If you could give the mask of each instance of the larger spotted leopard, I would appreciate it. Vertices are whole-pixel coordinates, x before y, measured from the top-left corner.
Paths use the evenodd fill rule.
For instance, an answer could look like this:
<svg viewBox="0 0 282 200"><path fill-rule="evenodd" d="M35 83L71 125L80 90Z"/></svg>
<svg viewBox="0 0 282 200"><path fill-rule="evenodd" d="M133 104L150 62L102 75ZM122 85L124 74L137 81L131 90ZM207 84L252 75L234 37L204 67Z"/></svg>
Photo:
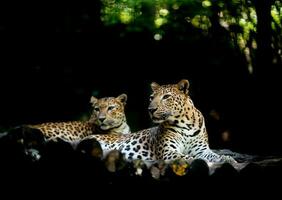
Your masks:
<svg viewBox="0 0 282 200"><path fill-rule="evenodd" d="M184 159L189 162L196 158L202 159L208 162L212 162L223 163L223 162L236 163L236 161L230 156L219 155L213 152L209 147L207 132L203 115L194 105L188 93L189 84L188 80L182 80L176 84L162 85L152 82L151 87L153 92L150 98L150 104L148 108L152 121L158 124L158 126L127 135L117 136L119 135L93 135L87 138L94 138L99 141L104 151L105 156L110 151L114 149L120 150L125 156L127 160L141 159L149 163L159 160L164 160L167 164L176 159Z"/></svg>

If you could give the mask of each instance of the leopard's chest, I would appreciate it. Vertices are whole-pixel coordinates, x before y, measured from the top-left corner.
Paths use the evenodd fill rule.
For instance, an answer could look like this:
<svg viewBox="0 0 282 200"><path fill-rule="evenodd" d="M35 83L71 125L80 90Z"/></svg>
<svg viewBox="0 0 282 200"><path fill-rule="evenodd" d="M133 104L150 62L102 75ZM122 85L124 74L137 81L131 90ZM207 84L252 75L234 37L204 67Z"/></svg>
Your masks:
<svg viewBox="0 0 282 200"><path fill-rule="evenodd" d="M125 141L123 143L120 147L121 152L126 156L124 157L128 160L132 160L139 159L146 161L154 161L156 160L155 149L155 140L151 137L150 132L145 131L144 133L140 133L132 136Z"/></svg>

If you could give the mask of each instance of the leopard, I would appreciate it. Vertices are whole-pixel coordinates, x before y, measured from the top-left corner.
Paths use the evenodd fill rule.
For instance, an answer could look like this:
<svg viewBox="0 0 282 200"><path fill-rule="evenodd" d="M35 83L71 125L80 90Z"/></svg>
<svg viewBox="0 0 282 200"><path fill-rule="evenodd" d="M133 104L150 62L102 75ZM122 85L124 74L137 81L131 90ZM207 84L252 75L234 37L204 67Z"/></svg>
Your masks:
<svg viewBox="0 0 282 200"><path fill-rule="evenodd" d="M52 140L56 141L59 139L65 141L65 142L76 143L88 136L94 134L113 134L120 135L132 133L126 119L125 111L125 107L127 100L127 94L122 94L116 97L108 97L98 98L94 96L91 96L90 102L92 105L93 110L90 118L86 121L78 121L56 122L48 122L39 124L31 125L24 125L24 129L27 133L33 130L37 130L43 135L45 140L48 141Z"/></svg>
<svg viewBox="0 0 282 200"><path fill-rule="evenodd" d="M175 84L158 85L155 81L151 83L152 94L150 96L148 109L149 115L152 121L157 126L135 132L129 135L92 135L88 138L92 138L96 140L100 143L104 153L104 156L112 150L119 150L124 156L127 161L132 161L138 159L143 160L149 166L161 160L168 164L172 163L175 160L186 160L190 165L192 161L196 159L201 159L207 162L210 167L212 163L226 163L235 164L238 162L230 156L220 155L215 153L210 149L207 131L203 114L195 106L189 94L189 81L184 79Z"/></svg>

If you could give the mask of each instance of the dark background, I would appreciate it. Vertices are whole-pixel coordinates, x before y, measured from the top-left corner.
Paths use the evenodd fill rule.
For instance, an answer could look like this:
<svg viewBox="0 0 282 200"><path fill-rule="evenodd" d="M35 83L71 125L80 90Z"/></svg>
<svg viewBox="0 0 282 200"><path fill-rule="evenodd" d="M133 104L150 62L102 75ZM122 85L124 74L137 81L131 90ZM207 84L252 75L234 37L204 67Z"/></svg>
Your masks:
<svg viewBox="0 0 282 200"><path fill-rule="evenodd" d="M50 121L82 120L88 116L91 110L89 101L92 94L98 97L115 96L125 92L128 96L128 102L126 111L129 123L134 131L152 126L147 111L148 99L150 92L150 82L155 81L161 84L176 83L181 79L188 79L190 83L190 94L195 104L206 117L211 146L215 148L229 148L241 152L268 154L277 154L282 153L280 120L281 102L280 91L281 79L279 69L282 65L272 62L269 39L271 35L269 12L269 3L255 3L258 13L258 32L256 37L258 46L254 62L254 73L250 74L247 69L247 64L243 55L235 49L230 46L225 32L215 26L211 35L204 37L190 26L180 33L185 36L185 40L178 40L178 29L168 32L167 37L160 41L155 41L150 31L126 32L125 25L105 26L100 19L101 4L97 1L94 5L82 2L78 4L62 4L24 6L20 5L0 5L0 28L1 32L0 43L1 52L0 67L0 127L2 131L17 125ZM226 131L232 136L229 142L224 142L221 135ZM125 32L125 36L120 35Z"/></svg>

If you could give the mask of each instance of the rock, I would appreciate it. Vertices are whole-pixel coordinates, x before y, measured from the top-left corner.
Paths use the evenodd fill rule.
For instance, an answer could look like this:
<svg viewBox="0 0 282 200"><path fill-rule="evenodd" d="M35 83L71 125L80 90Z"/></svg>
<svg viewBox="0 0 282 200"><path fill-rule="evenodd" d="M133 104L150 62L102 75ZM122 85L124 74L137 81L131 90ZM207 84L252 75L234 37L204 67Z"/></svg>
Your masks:
<svg viewBox="0 0 282 200"><path fill-rule="evenodd" d="M139 176L145 176L144 172L147 171L147 167L145 163L141 160L139 159L135 159L137 160L133 160L133 166L135 170L134 173L134 175Z"/></svg>
<svg viewBox="0 0 282 200"><path fill-rule="evenodd" d="M195 159L191 164L191 165L188 171L188 175L194 177L205 177L209 176L209 167L205 161L201 159Z"/></svg>
<svg viewBox="0 0 282 200"><path fill-rule="evenodd" d="M278 179L282 178L282 158L280 157L266 157L266 158L259 160L255 162L254 163L258 165L262 168L262 176L271 177Z"/></svg>
<svg viewBox="0 0 282 200"><path fill-rule="evenodd" d="M189 165L187 161L183 159L179 159L172 161L172 163L170 165L171 168L174 173L178 176L182 176L186 175L187 172L189 168Z"/></svg>
<svg viewBox="0 0 282 200"><path fill-rule="evenodd" d="M157 180L159 180L163 177L164 177L168 166L167 166L163 160L161 160L151 166L150 168L150 172L152 177L153 178Z"/></svg>
<svg viewBox="0 0 282 200"><path fill-rule="evenodd" d="M109 152L104 160L106 169L110 172L116 172L120 170L125 167L126 163L126 162L123 156L120 151L116 150L113 150Z"/></svg>
<svg viewBox="0 0 282 200"><path fill-rule="evenodd" d="M55 173L60 173L61 170L64 170L65 172L74 168L75 160L76 158L75 153L71 145L71 144L60 139L56 141L51 140L47 142L41 152L41 156L40 163L42 169L45 170L51 171ZM62 168L59 171L58 168Z"/></svg>
<svg viewBox="0 0 282 200"><path fill-rule="evenodd" d="M246 177L257 177L262 175L262 168L261 166L257 164L252 162L252 163L247 164L245 168L244 168L239 172L241 176Z"/></svg>
<svg viewBox="0 0 282 200"><path fill-rule="evenodd" d="M84 154L91 157L96 158L101 160L103 156L103 151L100 144L97 140L93 138L93 139L82 140L77 146L76 149L77 152Z"/></svg>
<svg viewBox="0 0 282 200"><path fill-rule="evenodd" d="M216 168L213 174L212 175L212 176L217 177L235 177L239 176L239 172L230 164L229 163L225 163L221 165L221 167Z"/></svg>

